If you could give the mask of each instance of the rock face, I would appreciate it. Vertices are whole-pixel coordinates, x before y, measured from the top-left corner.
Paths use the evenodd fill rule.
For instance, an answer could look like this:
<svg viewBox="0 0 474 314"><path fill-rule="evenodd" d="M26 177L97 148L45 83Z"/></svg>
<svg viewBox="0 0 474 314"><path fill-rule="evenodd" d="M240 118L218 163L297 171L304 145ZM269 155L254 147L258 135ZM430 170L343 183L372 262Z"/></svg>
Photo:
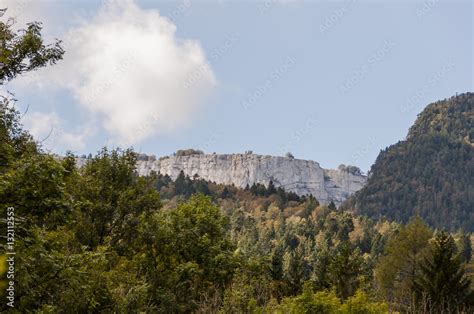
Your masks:
<svg viewBox="0 0 474 314"><path fill-rule="evenodd" d="M336 170L330 170L324 169L315 161L295 159L290 157L279 157L246 153L247 154L197 154L185 156L169 156L163 157L158 160L139 160L137 167L138 175L148 175L153 171L168 175L175 180L181 171L191 177L197 174L200 178L220 184L234 185L243 188L248 184L250 186L254 183L259 183L267 185L271 179L276 187L281 186L287 191L292 191L299 195L312 194L322 203L328 203L332 201L337 205L341 204L346 198L364 186L368 178L352 167L341 166Z"/></svg>

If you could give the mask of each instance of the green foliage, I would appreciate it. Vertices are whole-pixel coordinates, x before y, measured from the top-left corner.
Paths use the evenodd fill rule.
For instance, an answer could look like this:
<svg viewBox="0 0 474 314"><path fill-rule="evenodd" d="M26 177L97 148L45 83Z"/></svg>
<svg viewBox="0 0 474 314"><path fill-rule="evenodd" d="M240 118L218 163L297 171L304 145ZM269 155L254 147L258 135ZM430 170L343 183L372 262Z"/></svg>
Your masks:
<svg viewBox="0 0 474 314"><path fill-rule="evenodd" d="M470 312L474 304L474 293L470 287L471 281L465 275L465 271L460 259L456 252L456 247L453 238L445 232L438 232L431 246L431 251L429 256L425 258L421 267L421 276L415 283L415 290L417 298L418 308L426 308L432 313L439 313L463 311Z"/></svg>
<svg viewBox="0 0 474 314"><path fill-rule="evenodd" d="M283 265L284 251L283 246L277 246L273 251L271 257L271 262L270 271L272 279L276 281L281 281L283 278Z"/></svg>
<svg viewBox="0 0 474 314"><path fill-rule="evenodd" d="M307 279L307 275L305 272L307 267L302 250L303 249L299 247L292 250L287 250L283 258L284 270L284 274L283 278L287 288L287 293L290 295L295 295L299 292L303 282Z"/></svg>
<svg viewBox="0 0 474 314"><path fill-rule="evenodd" d="M194 149L186 149L182 150L177 150L175 154L177 156L185 156L198 155L202 155L203 153L203 151Z"/></svg>
<svg viewBox="0 0 474 314"><path fill-rule="evenodd" d="M215 288L222 288L232 278L237 262L233 254L235 249L227 235L225 228L227 221L221 214L219 208L214 205L209 198L202 195L194 195L188 201L169 211L156 213L150 216L143 216L139 243L143 243L143 247L139 250L145 253L140 256L139 260L150 286L149 292L158 308L165 312L188 312L196 309L196 304L205 294L209 294Z"/></svg>
<svg viewBox="0 0 474 314"><path fill-rule="evenodd" d="M330 263L328 269L329 277L330 282L335 289L338 296L339 297L344 300L353 295L359 286L359 276L362 270L362 258L358 249L352 250L351 249L348 243L344 243L339 246L336 252L337 253L330 258Z"/></svg>
<svg viewBox="0 0 474 314"><path fill-rule="evenodd" d="M334 292L320 291L314 293L309 283L305 283L302 294L292 298L286 298L276 310L277 313L319 313L362 314L369 313L371 314L386 313L388 309L388 304L371 301L365 293L361 291L357 291L354 296L349 298L346 302L341 304L339 299Z"/></svg>
<svg viewBox="0 0 474 314"><path fill-rule="evenodd" d="M92 248L108 243L112 244L117 250L127 251L129 245L137 235L137 227L139 223L139 216L143 213L147 213L159 209L161 205L159 195L155 190L153 178L147 178L139 177L134 173L136 161L136 154L130 150L124 151L118 150L108 151L104 148L97 156L89 160L81 170L81 175L76 179L81 183L73 185L70 189L74 198L77 217L79 224L75 230L80 242Z"/></svg>
<svg viewBox="0 0 474 314"><path fill-rule="evenodd" d="M277 193L277 191L274 184L272 180L271 181L270 179L269 184L267 188L266 195L272 195Z"/></svg>
<svg viewBox="0 0 474 314"><path fill-rule="evenodd" d="M20 121L19 112L13 108L14 99L6 97L1 97L0 100L0 174L2 174L11 167L11 164L29 155L33 155L37 153L37 148L31 136L27 132L23 130Z"/></svg>
<svg viewBox="0 0 474 314"><path fill-rule="evenodd" d="M232 313L255 312L269 304L274 290L279 288L278 283L272 281L269 275L266 263L262 258L249 256L241 256L242 258L231 283L225 288L220 313Z"/></svg>
<svg viewBox="0 0 474 314"><path fill-rule="evenodd" d="M103 266L98 266L104 263L102 255L84 251L74 238L71 232L61 229L54 231L47 231L37 228L32 228L29 236L23 238L18 242L17 267L16 272L17 276L16 289L18 291L16 309L47 309L56 311L61 309L72 308L82 311L92 310L99 311L113 306L113 301L107 288L103 274ZM81 293L77 294L80 289Z"/></svg>
<svg viewBox="0 0 474 314"><path fill-rule="evenodd" d="M423 222L420 218L413 218L406 226L402 226L400 230L391 236L387 244L385 251L385 255L381 257L375 269L375 277L377 281L378 287L387 300L394 304L401 309L405 309L411 305L414 293L414 288L416 281L421 277L421 264L423 260L428 253L428 248L429 240L432 236L432 232Z"/></svg>
<svg viewBox="0 0 474 314"><path fill-rule="evenodd" d="M474 132L472 126L474 123L473 109L474 105L474 94L470 92L433 103L427 106L423 112L419 114L415 124L410 128L407 138L416 138L428 134L438 134L449 138L454 141L463 141L467 143L472 143Z"/></svg>
<svg viewBox="0 0 474 314"><path fill-rule="evenodd" d="M283 300L282 304L279 310L283 313L337 313L341 305L340 301L334 292L329 292L321 291L314 293L309 283L305 283L302 294L301 295Z"/></svg>
<svg viewBox="0 0 474 314"><path fill-rule="evenodd" d="M402 141L381 151L371 169L368 184L354 195L343 207L348 208L355 208L357 212L375 218L384 217L401 222L407 222L413 215L420 215L430 226L455 230L461 228L470 232L474 231L474 219L471 212L474 207L472 172L474 172L474 148L472 141L474 93L467 93L429 105L420 115L410 130L406 141Z"/></svg>
<svg viewBox="0 0 474 314"><path fill-rule="evenodd" d="M138 155L131 150L102 150L95 156L90 156L83 168L77 169L74 155L69 153L60 160L43 153L21 127L19 115L10 105L11 99L3 99L0 109L0 204L2 208L14 206L16 215L16 311L96 313L100 312L191 313L386 313L389 307L377 298L381 296L398 310L407 311L417 309L470 311L472 294L453 240L443 233L439 233L430 248L431 230L418 218L403 226L381 222L377 223L331 206L322 206L312 195L301 197L269 182L268 186L257 184L242 190L232 186L222 186L180 173L175 181L161 173L139 178L135 170ZM7 31L3 23L3 45L9 45L1 79L8 80L24 72L55 62L63 52L59 46L49 47L42 44L39 25L32 25L21 37ZM468 262L472 253L468 233L457 236L460 255ZM0 264L0 287L5 287L5 265ZM456 136L440 139L437 144L467 136L458 132ZM440 129L440 136L458 125L452 124ZM178 154L200 153L195 151L185 151ZM8 308L2 302L0 312ZM374 268L377 285L373 284ZM6 262L3 253L0 263Z"/></svg>
<svg viewBox="0 0 474 314"><path fill-rule="evenodd" d="M36 22L27 24L27 28L19 31L15 31L11 28L14 24L7 22L0 21L0 85L11 80L17 76L57 62L61 59L64 52L61 46L61 41L57 40L52 44L45 45L41 33L42 28L40 23Z"/></svg>
<svg viewBox="0 0 474 314"><path fill-rule="evenodd" d="M232 195L228 188L226 187L224 187L224 188L221 194L220 193L220 198L225 199L231 197Z"/></svg>
<svg viewBox="0 0 474 314"><path fill-rule="evenodd" d="M381 302L375 302L371 301L365 293L361 291L357 291L354 296L350 297L341 307L340 313L361 314L369 314L388 313L388 304Z"/></svg>
<svg viewBox="0 0 474 314"><path fill-rule="evenodd" d="M68 215L71 215L70 200L65 190L65 169L56 161L51 156L40 154L23 157L12 164L0 177L0 204L4 209L12 205L15 209L16 213L26 218L31 222L41 226L47 223L48 227L54 227L59 224L63 224Z"/></svg>
<svg viewBox="0 0 474 314"><path fill-rule="evenodd" d="M458 249L460 256L461 260L465 263L469 263L471 261L472 257L472 246L470 234L464 232L460 232L459 234L459 238L457 242Z"/></svg>

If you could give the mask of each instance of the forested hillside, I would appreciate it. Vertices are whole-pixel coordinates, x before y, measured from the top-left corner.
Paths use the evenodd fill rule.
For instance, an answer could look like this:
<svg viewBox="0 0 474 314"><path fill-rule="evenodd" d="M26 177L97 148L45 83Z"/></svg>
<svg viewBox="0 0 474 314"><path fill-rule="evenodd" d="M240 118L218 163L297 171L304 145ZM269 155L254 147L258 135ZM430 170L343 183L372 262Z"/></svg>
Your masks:
<svg viewBox="0 0 474 314"><path fill-rule="evenodd" d="M273 185L253 185L244 189L207 182L196 176L191 178L181 173L175 181L156 172L144 178L136 174L137 154L131 149L102 149L81 167L76 166L76 156L70 153L60 160L47 153L22 126L14 98L3 96L0 101L0 199L2 234L0 258L0 311L8 313L386 313L390 311L413 313L473 313L474 297L471 283L472 255L470 233L435 231L417 217L404 224L372 219L336 208L334 204L322 205L312 196L299 197ZM43 44L39 26L34 24L29 32L10 32L11 27L0 22L0 34L3 41L1 81L9 80L20 74L57 61L63 55L60 46Z"/></svg>
<svg viewBox="0 0 474 314"><path fill-rule="evenodd" d="M15 275L16 307L19 311L62 312L73 309L78 312L241 313L385 313L389 308L406 311L454 308L467 313L472 305L473 297L464 264L470 262L472 253L469 235L464 233L448 234L441 232L435 233L418 218L404 225L382 221L377 222L336 209L334 205L322 206L311 196L302 198L272 186L255 185L246 189L224 186L181 175L174 181L159 174L141 178L135 171L137 155L131 151L102 150L79 170L74 164L75 157L71 155L59 161L41 151L21 129L3 129L3 134L10 134L2 157L9 161L0 178L0 207L15 209ZM15 113L3 105L1 116L6 125L18 125ZM5 266L1 271L3 293L7 284ZM446 282L433 282L438 278L447 278ZM9 310L3 302L1 311ZM8 258L2 255L2 264Z"/></svg>
<svg viewBox="0 0 474 314"><path fill-rule="evenodd" d="M375 218L383 217L406 223L413 215L420 215L430 226L455 230L459 228L474 232L474 149L472 140L474 127L474 93L466 93L429 105L418 117L415 123L410 129L406 140L388 147L380 153L370 172L368 184L345 203L344 208L354 208L356 212Z"/></svg>

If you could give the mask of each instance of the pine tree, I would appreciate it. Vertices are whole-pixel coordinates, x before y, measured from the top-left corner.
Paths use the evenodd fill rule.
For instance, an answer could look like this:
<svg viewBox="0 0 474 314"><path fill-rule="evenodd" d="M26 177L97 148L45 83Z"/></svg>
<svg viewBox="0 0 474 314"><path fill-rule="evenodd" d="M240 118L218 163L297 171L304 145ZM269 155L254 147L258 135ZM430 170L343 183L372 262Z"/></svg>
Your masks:
<svg viewBox="0 0 474 314"><path fill-rule="evenodd" d="M257 195L259 196L263 196L267 195L267 190L264 184L257 183Z"/></svg>
<svg viewBox="0 0 474 314"><path fill-rule="evenodd" d="M221 193L220 197L223 199L229 198L231 195L231 193L227 187L224 187L223 191Z"/></svg>
<svg viewBox="0 0 474 314"><path fill-rule="evenodd" d="M283 188L282 187L278 187L277 190L277 194L278 194L280 198L282 203L285 204L286 204L287 200L287 194Z"/></svg>
<svg viewBox="0 0 474 314"><path fill-rule="evenodd" d="M175 181L175 194L178 195L184 194L186 189L186 183L185 176L183 171L180 171L179 175L178 176Z"/></svg>
<svg viewBox="0 0 474 314"><path fill-rule="evenodd" d="M401 306L408 304L412 301L414 292L414 285L421 275L421 265L425 257L429 252L429 241L433 235L432 231L419 217L415 217L405 226L391 236L385 246L385 255L381 256L374 271L375 278L381 291L389 301Z"/></svg>
<svg viewBox="0 0 474 314"><path fill-rule="evenodd" d="M293 201L300 202L300 197L294 192L288 192L287 197L288 201Z"/></svg>
<svg viewBox="0 0 474 314"><path fill-rule="evenodd" d="M362 258L358 249L354 250L351 250L350 243L346 242L341 244L337 251L337 253L331 257L330 263L328 268L329 278L332 285L336 288L336 292L339 297L344 300L353 295L359 286L359 280L358 278L361 273L362 267Z"/></svg>
<svg viewBox="0 0 474 314"><path fill-rule="evenodd" d="M462 259L462 261L468 263L471 261L472 255L472 247L471 243L470 234L463 232L461 232L459 236L458 245L458 250Z"/></svg>
<svg viewBox="0 0 474 314"><path fill-rule="evenodd" d="M257 196L258 192L257 190L257 186L255 182L254 182L250 188L250 192L254 195Z"/></svg>
<svg viewBox="0 0 474 314"><path fill-rule="evenodd" d="M211 190L209 189L208 182L204 180L200 179L196 179L198 180L189 181L188 191L188 195L190 195L193 193L200 193L204 195L208 195L208 196L212 194Z"/></svg>
<svg viewBox="0 0 474 314"><path fill-rule="evenodd" d="M271 267L270 272L273 280L279 281L282 280L283 276L283 260L284 250L282 246L280 245L274 250L272 255L271 258Z"/></svg>
<svg viewBox="0 0 474 314"><path fill-rule="evenodd" d="M470 288L470 281L465 275L465 269L461 262L459 255L456 254L456 247L453 238L448 234L444 232L440 232L436 236L434 241L431 246L431 253L429 257L425 258L424 262L421 266L422 277L415 283L415 290L418 306L426 306L431 313L440 313L464 311L470 307L472 309L474 298L473 292Z"/></svg>
<svg viewBox="0 0 474 314"><path fill-rule="evenodd" d="M268 196L269 195L276 194L277 192L277 191L272 180L270 180L269 183L268 187L266 191L266 195Z"/></svg>
<svg viewBox="0 0 474 314"><path fill-rule="evenodd" d="M328 209L332 210L336 210L337 209L335 204L332 200L328 206Z"/></svg>
<svg viewBox="0 0 474 314"><path fill-rule="evenodd" d="M302 284L305 279L305 263L301 249L297 249L293 251L287 251L284 256L285 272L284 276L286 284L289 290L288 291L290 295L295 295L299 293L302 286Z"/></svg>

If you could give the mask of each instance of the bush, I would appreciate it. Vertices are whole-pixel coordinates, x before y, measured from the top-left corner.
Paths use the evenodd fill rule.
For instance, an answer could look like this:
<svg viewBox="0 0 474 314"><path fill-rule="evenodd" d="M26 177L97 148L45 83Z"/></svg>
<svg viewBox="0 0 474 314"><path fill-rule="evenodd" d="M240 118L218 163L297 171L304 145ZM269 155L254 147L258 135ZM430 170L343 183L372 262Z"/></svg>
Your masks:
<svg viewBox="0 0 474 314"><path fill-rule="evenodd" d="M178 156L187 156L196 155L200 155L204 154L204 152L200 150L190 149L185 149L183 150L177 150L175 155Z"/></svg>

